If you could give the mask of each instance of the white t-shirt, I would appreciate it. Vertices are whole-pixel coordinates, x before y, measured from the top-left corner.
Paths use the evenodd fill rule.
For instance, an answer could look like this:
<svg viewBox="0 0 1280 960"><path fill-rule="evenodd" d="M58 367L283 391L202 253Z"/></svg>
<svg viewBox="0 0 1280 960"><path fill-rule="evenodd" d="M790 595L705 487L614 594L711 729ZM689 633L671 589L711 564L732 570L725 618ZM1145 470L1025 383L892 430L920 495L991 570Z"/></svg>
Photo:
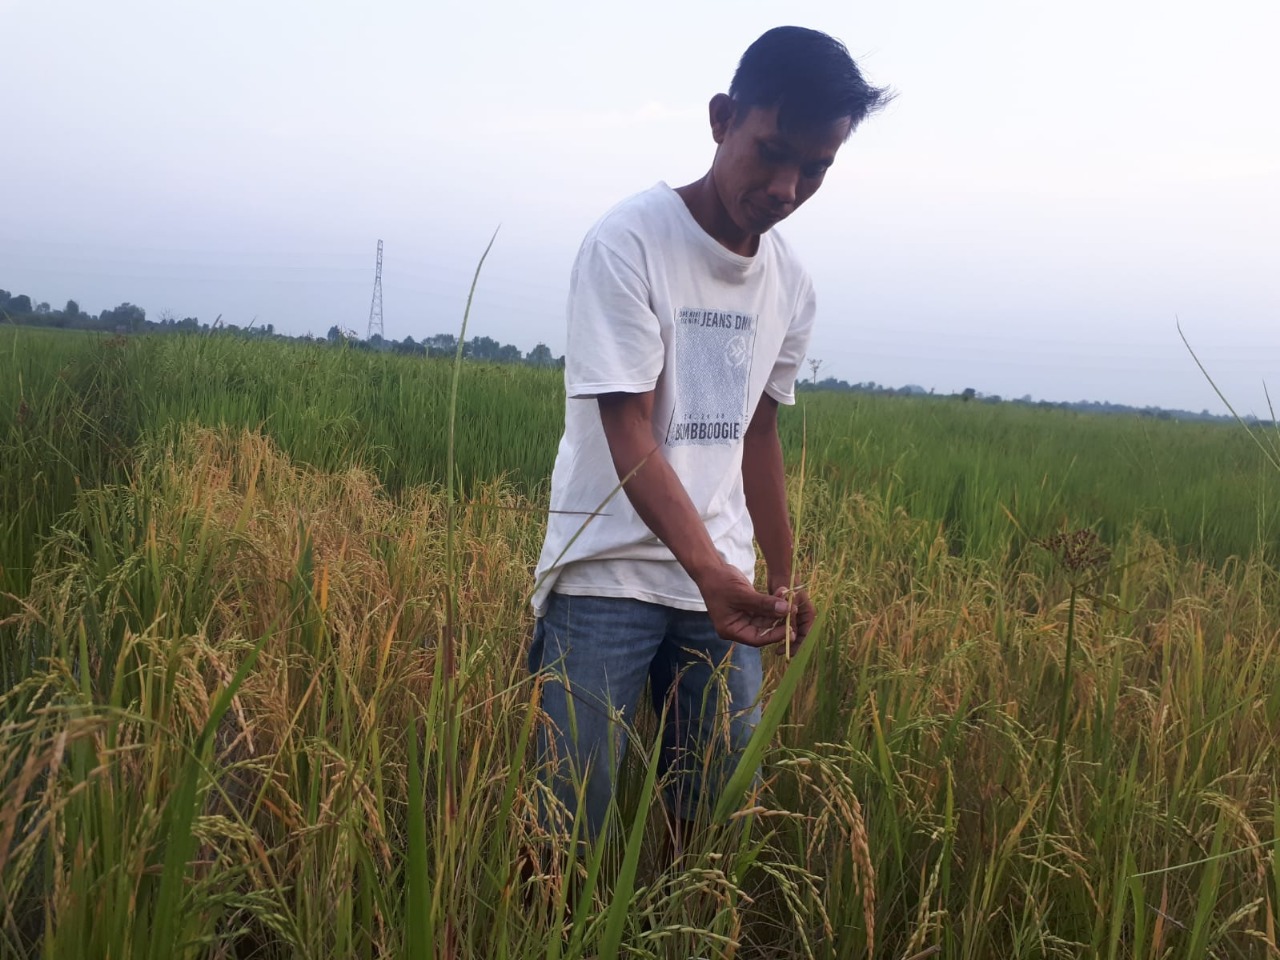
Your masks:
<svg viewBox="0 0 1280 960"><path fill-rule="evenodd" d="M571 274L566 362L566 421L554 468L547 534L535 575L534 610L543 614L548 593L636 598L690 611L706 609L697 587L671 553L638 516L619 484L595 399L600 394L655 392L653 427L661 451L678 476L722 557L750 578L754 576L753 526L747 512L741 474L744 436L763 391L784 405L794 403L794 383L808 344L815 311L812 282L775 229L763 234L755 257L735 255L704 232L674 189L662 183L613 207L587 234Z"/></svg>

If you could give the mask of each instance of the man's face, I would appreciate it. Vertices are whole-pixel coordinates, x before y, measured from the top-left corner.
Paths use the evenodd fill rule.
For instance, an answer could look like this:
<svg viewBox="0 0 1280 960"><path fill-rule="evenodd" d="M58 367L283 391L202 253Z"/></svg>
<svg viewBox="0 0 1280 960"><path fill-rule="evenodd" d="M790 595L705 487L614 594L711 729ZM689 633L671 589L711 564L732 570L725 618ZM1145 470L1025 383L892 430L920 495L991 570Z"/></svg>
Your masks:
<svg viewBox="0 0 1280 960"><path fill-rule="evenodd" d="M777 126L778 108L744 107L721 94L712 105L712 132L718 146L712 169L719 200L734 223L748 235L760 235L788 216L818 190L839 149L850 133L851 120L844 117L830 124L813 129L783 133Z"/></svg>

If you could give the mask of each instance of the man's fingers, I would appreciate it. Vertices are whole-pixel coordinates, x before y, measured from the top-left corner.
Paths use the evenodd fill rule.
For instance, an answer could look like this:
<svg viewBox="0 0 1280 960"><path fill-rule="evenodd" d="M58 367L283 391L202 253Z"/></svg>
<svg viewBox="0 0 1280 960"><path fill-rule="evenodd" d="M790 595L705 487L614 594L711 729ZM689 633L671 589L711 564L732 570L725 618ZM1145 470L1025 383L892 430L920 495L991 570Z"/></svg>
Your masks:
<svg viewBox="0 0 1280 960"><path fill-rule="evenodd" d="M757 593L753 589L754 599L754 613L761 616L786 617L791 611L791 604L783 597Z"/></svg>
<svg viewBox="0 0 1280 960"><path fill-rule="evenodd" d="M816 609L806 595L797 610L796 627L798 635L802 640L809 633L816 619Z"/></svg>
<svg viewBox="0 0 1280 960"><path fill-rule="evenodd" d="M719 631L721 636L727 640L755 647L762 647L781 642L787 635L787 621L785 617L778 618L771 613L766 617L742 615L734 618Z"/></svg>
<svg viewBox="0 0 1280 960"><path fill-rule="evenodd" d="M721 637L729 641L760 647L782 642L790 634L793 638L797 632L794 620L799 609L796 594L768 594L757 591L747 578L739 573L721 588L717 595L707 594L708 606Z"/></svg>
<svg viewBox="0 0 1280 960"><path fill-rule="evenodd" d="M751 620L767 620L771 622L791 615L792 607L786 601L769 595L758 593L752 587L731 601L730 609Z"/></svg>
<svg viewBox="0 0 1280 960"><path fill-rule="evenodd" d="M754 647L762 647L776 644L784 640L787 631L784 625L765 627L759 627L752 624L746 624L733 639L737 642Z"/></svg>

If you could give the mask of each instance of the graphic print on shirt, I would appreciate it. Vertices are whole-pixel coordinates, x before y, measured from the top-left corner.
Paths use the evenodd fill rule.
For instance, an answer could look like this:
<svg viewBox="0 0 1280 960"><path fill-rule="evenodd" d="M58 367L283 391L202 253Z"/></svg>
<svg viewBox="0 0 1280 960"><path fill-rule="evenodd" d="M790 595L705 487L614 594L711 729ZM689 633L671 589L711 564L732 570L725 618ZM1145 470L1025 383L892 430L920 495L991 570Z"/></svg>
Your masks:
<svg viewBox="0 0 1280 960"><path fill-rule="evenodd" d="M731 445L740 441L745 433L749 382L757 325L757 315L715 309L680 307L675 314L675 405L666 440L668 445Z"/></svg>

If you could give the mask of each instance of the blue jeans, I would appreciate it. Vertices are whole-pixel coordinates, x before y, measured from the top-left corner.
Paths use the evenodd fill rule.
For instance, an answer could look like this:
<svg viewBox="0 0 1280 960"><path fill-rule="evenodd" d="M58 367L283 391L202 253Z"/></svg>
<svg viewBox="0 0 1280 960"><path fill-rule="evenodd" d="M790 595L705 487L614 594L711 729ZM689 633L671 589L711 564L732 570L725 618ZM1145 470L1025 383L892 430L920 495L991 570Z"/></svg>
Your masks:
<svg viewBox="0 0 1280 960"><path fill-rule="evenodd" d="M761 658L759 650L720 639L705 612L686 611L633 599L560 595L552 592L545 614L536 623L529 661L531 673L545 675L541 703L548 722L540 725L538 747L550 787L570 818L578 814L578 783L584 787L584 832L596 838L604 824L637 706L648 681L654 711L664 717L661 773L669 807L682 819L693 820L700 804L713 804L760 719Z"/></svg>

